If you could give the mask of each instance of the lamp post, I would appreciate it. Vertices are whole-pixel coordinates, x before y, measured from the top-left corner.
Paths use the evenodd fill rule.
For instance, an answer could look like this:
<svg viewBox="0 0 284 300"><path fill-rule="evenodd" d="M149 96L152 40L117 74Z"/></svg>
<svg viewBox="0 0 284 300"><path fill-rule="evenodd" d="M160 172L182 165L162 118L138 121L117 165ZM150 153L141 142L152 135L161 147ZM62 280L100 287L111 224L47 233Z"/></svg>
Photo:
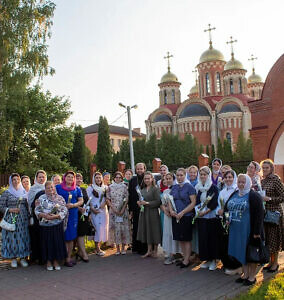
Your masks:
<svg viewBox="0 0 284 300"><path fill-rule="evenodd" d="M133 144L132 131L131 119L131 115L130 111L132 108L136 109L139 107L136 104L130 107L125 105L120 102L119 105L127 110L128 121L129 133L129 137L130 153L130 157L131 167L133 174L135 173L134 158Z"/></svg>

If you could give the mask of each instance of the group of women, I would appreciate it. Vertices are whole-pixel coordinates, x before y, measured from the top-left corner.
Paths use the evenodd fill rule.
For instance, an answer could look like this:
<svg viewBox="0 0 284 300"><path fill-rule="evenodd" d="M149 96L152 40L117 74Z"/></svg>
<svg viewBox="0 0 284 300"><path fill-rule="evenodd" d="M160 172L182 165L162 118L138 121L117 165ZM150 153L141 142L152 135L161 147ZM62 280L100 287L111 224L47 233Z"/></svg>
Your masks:
<svg viewBox="0 0 284 300"><path fill-rule="evenodd" d="M164 164L160 168L160 180L156 182L152 173L147 171L144 163L137 163L134 177L131 170L127 170L124 175L118 171L114 174L111 182L109 173L102 174L97 171L93 176L91 185L83 186L83 178L81 174L68 171L63 176L55 175L48 182L46 173L42 170L37 171L32 187L27 176L20 177L17 173L10 174L9 187L0 197L0 209L6 222L15 224L15 230L2 229L2 245L1 256L11 260L11 266L16 268L19 260L22 267L28 267L27 256L33 261L46 264L47 270L60 270L60 262L64 260L65 267L73 267L77 261L72 256L76 244L78 249L75 257L85 262L89 261L84 242L85 235L95 241L95 253L102 257L106 253L99 247L102 241L116 246L116 255L125 255L128 245L132 246L132 253L139 253L144 258L158 256L158 244L162 246L165 256L164 265L175 263L181 268L185 268L198 258L201 268L215 270L221 260L226 274L243 273L236 281L245 285L255 284L257 264L247 260L247 250L249 245L259 245L265 243L270 250L270 263L264 268L270 273L278 270L278 253L284 249L284 226L282 204L284 200L284 186L278 176L274 174L274 164L269 160L262 161L261 165L253 161L248 166L247 173L238 175L227 165L222 166L222 161L217 158L212 161L212 170L207 166L202 167L190 166L187 170L180 168L173 175ZM266 217L268 213L279 216L277 223Z"/></svg>

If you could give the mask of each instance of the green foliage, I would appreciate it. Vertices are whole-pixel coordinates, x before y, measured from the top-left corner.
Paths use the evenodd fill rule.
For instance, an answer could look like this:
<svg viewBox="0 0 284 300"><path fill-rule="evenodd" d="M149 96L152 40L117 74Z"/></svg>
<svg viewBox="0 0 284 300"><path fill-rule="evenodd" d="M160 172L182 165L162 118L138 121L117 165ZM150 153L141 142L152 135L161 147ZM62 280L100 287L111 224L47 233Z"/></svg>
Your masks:
<svg viewBox="0 0 284 300"><path fill-rule="evenodd" d="M112 164L111 165L112 155L112 147L110 141L109 132L109 128L107 120L105 117L100 116L99 120L98 139L96 158L96 161L97 169L101 171L102 172L106 170L108 171L111 170Z"/></svg>
<svg viewBox="0 0 284 300"><path fill-rule="evenodd" d="M4 191L8 189L10 187L8 186L4 186L0 187L0 195L2 195Z"/></svg>
<svg viewBox="0 0 284 300"><path fill-rule="evenodd" d="M206 145L206 153L208 156L209 158L210 156L210 154L209 145Z"/></svg>
<svg viewBox="0 0 284 300"><path fill-rule="evenodd" d="M152 134L147 142L145 146L145 159L144 161L147 167L147 169L151 169L152 167L152 161L156 156L157 158L157 148L158 150L157 143L157 139L155 134ZM134 152L134 156L135 158L135 154Z"/></svg>
<svg viewBox="0 0 284 300"><path fill-rule="evenodd" d="M213 159L214 160L216 157L215 147L213 143L211 146L211 153L210 158L211 156L211 163Z"/></svg>
<svg viewBox="0 0 284 300"><path fill-rule="evenodd" d="M120 161L124 161L126 164L126 168L130 168L130 151L128 138L127 140L123 140L120 147L119 158ZM135 155L134 156L135 158Z"/></svg>
<svg viewBox="0 0 284 300"><path fill-rule="evenodd" d="M223 157L222 159L226 162L231 162L233 161L233 157L232 148L230 143L226 138L223 143Z"/></svg>
<svg viewBox="0 0 284 300"><path fill-rule="evenodd" d="M218 138L217 151L217 157L223 159L224 155L224 152L223 145L220 138Z"/></svg>
<svg viewBox="0 0 284 300"><path fill-rule="evenodd" d="M112 169L111 167L112 172L113 172L117 171L117 167L118 163L120 160L120 155L118 151L117 153L113 153L112 156Z"/></svg>

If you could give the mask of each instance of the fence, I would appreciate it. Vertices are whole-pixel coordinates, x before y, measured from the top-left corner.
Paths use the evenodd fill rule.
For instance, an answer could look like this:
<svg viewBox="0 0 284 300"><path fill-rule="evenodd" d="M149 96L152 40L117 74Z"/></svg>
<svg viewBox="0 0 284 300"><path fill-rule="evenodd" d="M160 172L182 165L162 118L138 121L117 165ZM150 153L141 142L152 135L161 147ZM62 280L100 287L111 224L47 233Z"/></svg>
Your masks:
<svg viewBox="0 0 284 300"><path fill-rule="evenodd" d="M7 174L0 174L0 187L7 186L9 182L9 175Z"/></svg>

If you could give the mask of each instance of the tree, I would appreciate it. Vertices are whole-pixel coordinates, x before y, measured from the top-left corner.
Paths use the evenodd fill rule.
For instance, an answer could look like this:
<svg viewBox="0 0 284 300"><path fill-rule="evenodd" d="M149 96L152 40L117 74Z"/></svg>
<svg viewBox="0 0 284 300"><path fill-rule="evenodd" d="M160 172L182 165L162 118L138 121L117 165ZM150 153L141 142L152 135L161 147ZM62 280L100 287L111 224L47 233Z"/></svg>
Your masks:
<svg viewBox="0 0 284 300"><path fill-rule="evenodd" d="M211 163L216 157L215 147L213 143L211 146Z"/></svg>
<svg viewBox="0 0 284 300"><path fill-rule="evenodd" d="M87 148L85 144L85 134L81 125L79 125L74 127L74 138L72 150L70 154L70 165L78 171L81 172L84 178L86 177L88 172L87 157Z"/></svg>
<svg viewBox="0 0 284 300"><path fill-rule="evenodd" d="M101 171L102 172L106 170L108 171L111 170L112 149L112 147L110 141L109 132L109 128L107 120L105 117L100 116L99 121L98 136L98 140L96 157L96 161L97 169Z"/></svg>
<svg viewBox="0 0 284 300"><path fill-rule="evenodd" d="M208 156L209 158L210 156L210 154L209 145L206 145L206 153Z"/></svg>
<svg viewBox="0 0 284 300"><path fill-rule="evenodd" d="M119 156L120 158L120 154L118 151L117 153L113 152L112 157L112 166L111 170L113 173L117 171L118 168L117 167L119 160L120 162Z"/></svg>
<svg viewBox="0 0 284 300"><path fill-rule="evenodd" d="M218 138L217 153L217 157L221 159L222 160L223 160L224 154L223 146L220 138Z"/></svg>
<svg viewBox="0 0 284 300"><path fill-rule="evenodd" d="M139 162L144 162L146 158L145 157L146 141L143 137L142 139L137 139L133 142L133 146L134 154L135 164Z"/></svg>
<svg viewBox="0 0 284 300"><path fill-rule="evenodd" d="M129 140L127 139L125 140L123 140L120 147L119 155L119 159L120 161L124 161L126 164L126 168L130 168L130 155Z"/></svg>
<svg viewBox="0 0 284 300"><path fill-rule="evenodd" d="M233 156L231 144L226 138L223 143L223 157L224 163L232 162L233 160Z"/></svg>
<svg viewBox="0 0 284 300"><path fill-rule="evenodd" d="M238 139L235 154L235 160L240 161L246 160L246 150L247 152L246 145L246 141L242 131L241 131L238 137Z"/></svg>
<svg viewBox="0 0 284 300"><path fill-rule="evenodd" d="M152 167L152 161L156 156L157 158L157 139L155 134L152 134L149 139L146 143L145 148L145 161L147 168L151 169Z"/></svg>

